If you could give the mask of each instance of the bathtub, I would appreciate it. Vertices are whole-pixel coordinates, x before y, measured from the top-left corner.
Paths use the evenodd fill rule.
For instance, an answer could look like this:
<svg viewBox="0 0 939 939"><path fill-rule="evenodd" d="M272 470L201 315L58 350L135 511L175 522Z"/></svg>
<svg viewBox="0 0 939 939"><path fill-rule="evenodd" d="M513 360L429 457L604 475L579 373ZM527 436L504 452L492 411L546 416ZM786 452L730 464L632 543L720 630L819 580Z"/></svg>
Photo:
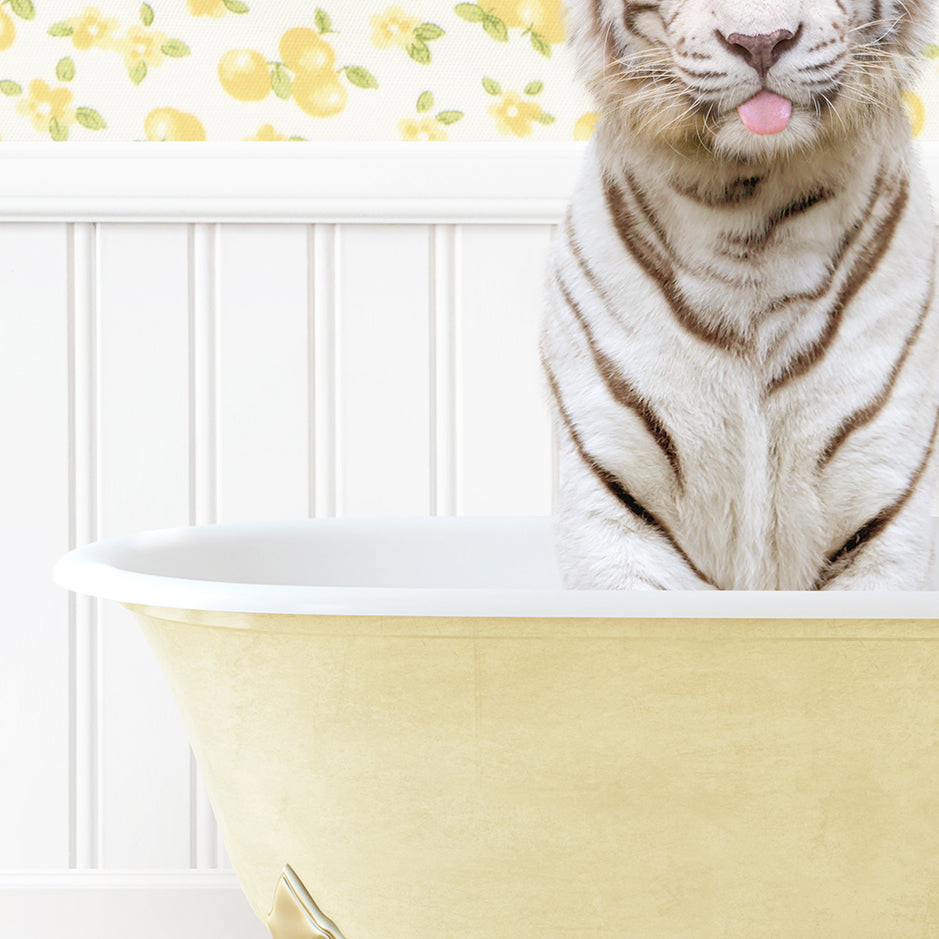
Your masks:
<svg viewBox="0 0 939 939"><path fill-rule="evenodd" d="M939 593L627 593L562 591L547 519L333 519L198 527L133 535L77 549L59 563L54 576L63 587L125 603L143 627L178 703L235 869L250 903L277 939L607 939L703 937L936 937L939 927Z"/></svg>

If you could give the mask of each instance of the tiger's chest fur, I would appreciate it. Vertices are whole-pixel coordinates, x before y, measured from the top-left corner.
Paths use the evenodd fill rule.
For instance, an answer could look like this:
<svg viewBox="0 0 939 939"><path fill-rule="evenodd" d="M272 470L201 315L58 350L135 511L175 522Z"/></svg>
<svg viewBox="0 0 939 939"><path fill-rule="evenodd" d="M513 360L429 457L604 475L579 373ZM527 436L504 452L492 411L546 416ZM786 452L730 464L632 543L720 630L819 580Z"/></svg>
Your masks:
<svg viewBox="0 0 939 939"><path fill-rule="evenodd" d="M877 132L840 133L833 113L801 114L797 75L772 70L785 60L748 60L738 79L715 41L709 51L744 91L723 108L662 142L647 113L620 102L623 80L608 88L608 64L594 83L606 115L552 253L542 353L563 444L559 543L569 585L584 587L775 589L923 587L932 557L930 512L939 393L936 364L939 324L934 293L933 223L926 186L911 154L897 95L878 89L890 105L864 113ZM647 4L621 21L621 44L668 51L673 63L681 58L661 37L688 5ZM742 127L731 106L760 88L793 103L793 134L787 124L763 138ZM798 4L789 4L774 35L807 36L816 51L835 45ZM610 59L611 29L595 35L581 22L580 45ZM592 5L592 23L608 9ZM814 87L819 71L804 65Z"/></svg>

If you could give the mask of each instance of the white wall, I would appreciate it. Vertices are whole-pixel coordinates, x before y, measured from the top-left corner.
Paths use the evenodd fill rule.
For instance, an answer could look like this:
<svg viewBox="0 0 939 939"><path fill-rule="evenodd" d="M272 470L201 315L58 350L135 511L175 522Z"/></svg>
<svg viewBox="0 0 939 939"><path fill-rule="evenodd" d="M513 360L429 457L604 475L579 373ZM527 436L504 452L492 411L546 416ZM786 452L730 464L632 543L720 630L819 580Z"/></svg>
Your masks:
<svg viewBox="0 0 939 939"><path fill-rule="evenodd" d="M50 583L51 565L71 546L133 530L218 521L338 514L527 514L551 511L552 435L539 388L536 342L542 275L550 234L574 178L581 148L450 147L432 152L412 147L178 147L155 156L153 147L51 148L4 144L0 194L0 664L0 934L6 939L87 936L253 937L265 934L238 893L176 711L152 657L130 616L119 606L70 596Z"/></svg>

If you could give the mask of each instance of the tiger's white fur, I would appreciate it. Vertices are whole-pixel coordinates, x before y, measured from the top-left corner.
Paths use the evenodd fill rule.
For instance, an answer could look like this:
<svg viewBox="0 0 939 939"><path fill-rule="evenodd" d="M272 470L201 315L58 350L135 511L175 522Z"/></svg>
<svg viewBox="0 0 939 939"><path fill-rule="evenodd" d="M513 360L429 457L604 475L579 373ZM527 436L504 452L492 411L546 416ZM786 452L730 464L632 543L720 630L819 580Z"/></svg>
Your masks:
<svg viewBox="0 0 939 939"><path fill-rule="evenodd" d="M913 156L901 93L911 82L931 25L927 0L650 0L570 0L569 21L576 61L603 114L552 255L541 350L561 439L560 552L568 586L585 588L684 589L921 589L927 581L932 555L930 505L937 469L939 307L935 301L934 224L924 175ZM778 134L751 134L735 109L763 88L793 101L791 122ZM779 31L794 36L764 75L725 39Z"/></svg>

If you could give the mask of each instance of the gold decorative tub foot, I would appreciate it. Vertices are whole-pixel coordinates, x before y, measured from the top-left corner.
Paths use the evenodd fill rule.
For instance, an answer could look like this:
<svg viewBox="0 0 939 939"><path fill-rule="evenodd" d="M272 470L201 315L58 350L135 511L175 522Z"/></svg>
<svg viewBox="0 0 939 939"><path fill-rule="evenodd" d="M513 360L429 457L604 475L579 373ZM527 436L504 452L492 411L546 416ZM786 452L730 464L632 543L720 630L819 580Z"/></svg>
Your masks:
<svg viewBox="0 0 939 939"><path fill-rule="evenodd" d="M275 887L273 905L267 919L267 925L274 939L343 939L340 930L318 907L292 868L286 865Z"/></svg>

